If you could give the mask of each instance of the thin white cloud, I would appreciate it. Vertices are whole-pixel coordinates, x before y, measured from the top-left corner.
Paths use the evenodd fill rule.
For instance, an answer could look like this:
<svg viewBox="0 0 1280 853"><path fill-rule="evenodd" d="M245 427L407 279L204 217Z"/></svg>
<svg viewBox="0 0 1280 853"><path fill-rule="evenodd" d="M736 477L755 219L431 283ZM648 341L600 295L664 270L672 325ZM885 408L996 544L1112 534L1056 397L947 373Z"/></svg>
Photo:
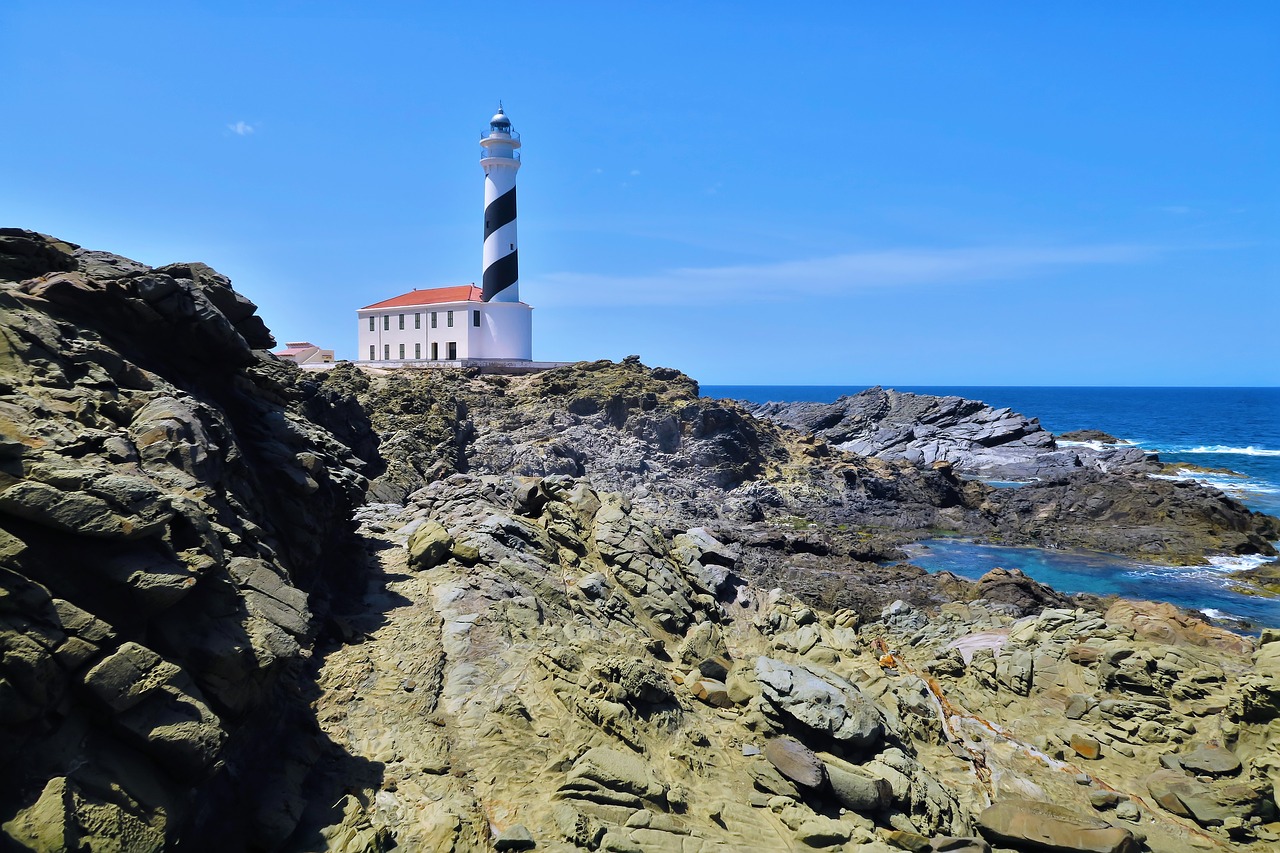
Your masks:
<svg viewBox="0 0 1280 853"><path fill-rule="evenodd" d="M243 121L238 121L233 124L227 125L227 128L233 133L240 136L252 135L255 131L255 127L253 125Z"/></svg>
<svg viewBox="0 0 1280 853"><path fill-rule="evenodd" d="M1193 209L1189 206L1183 205L1167 205L1154 208L1159 212L1174 215L1186 215L1192 213Z"/></svg>
<svg viewBox="0 0 1280 853"><path fill-rule="evenodd" d="M836 297L870 289L943 285L1027 277L1071 266L1133 264L1152 259L1163 252L1159 247L1119 244L1075 246L986 247L949 249L911 248L849 253L826 257L751 265L672 269L643 275L617 276L562 272L527 278L523 281L539 291L541 304L647 305L712 304L731 298L736 302L771 303L800 296Z"/></svg>
<svg viewBox="0 0 1280 853"><path fill-rule="evenodd" d="M636 169L632 169L629 174L632 176L638 176L641 174L640 170Z"/></svg>

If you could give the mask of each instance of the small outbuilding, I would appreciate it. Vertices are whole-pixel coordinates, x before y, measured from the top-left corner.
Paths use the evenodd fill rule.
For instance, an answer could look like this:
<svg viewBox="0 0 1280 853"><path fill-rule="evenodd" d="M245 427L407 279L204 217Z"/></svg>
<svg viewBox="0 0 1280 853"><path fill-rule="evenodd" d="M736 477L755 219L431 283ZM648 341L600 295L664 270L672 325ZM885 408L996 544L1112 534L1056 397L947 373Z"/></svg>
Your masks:
<svg viewBox="0 0 1280 853"><path fill-rule="evenodd" d="M277 357L295 362L300 365L306 365L333 364L335 359L333 350L327 349L322 349L317 345L305 342L286 342L286 348L274 353Z"/></svg>

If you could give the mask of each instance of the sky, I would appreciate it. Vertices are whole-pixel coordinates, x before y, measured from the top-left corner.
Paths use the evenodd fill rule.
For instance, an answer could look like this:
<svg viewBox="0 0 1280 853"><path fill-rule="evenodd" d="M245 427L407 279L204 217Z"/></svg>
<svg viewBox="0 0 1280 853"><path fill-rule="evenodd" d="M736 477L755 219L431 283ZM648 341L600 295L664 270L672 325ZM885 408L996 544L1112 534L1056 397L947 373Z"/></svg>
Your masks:
<svg viewBox="0 0 1280 853"><path fill-rule="evenodd" d="M534 359L566 361L639 355L646 364L677 367L706 384L961 385L1280 385L1280 2L1235 2L587 3L220 0L215 2L5 0L0 5L0 78L7 82L0 134L0 225L25 227L148 262L203 261L232 278L281 341L309 340L355 358L357 308L415 289L480 281L483 192L478 141L500 99L523 141L519 188L520 294L534 309Z"/></svg>

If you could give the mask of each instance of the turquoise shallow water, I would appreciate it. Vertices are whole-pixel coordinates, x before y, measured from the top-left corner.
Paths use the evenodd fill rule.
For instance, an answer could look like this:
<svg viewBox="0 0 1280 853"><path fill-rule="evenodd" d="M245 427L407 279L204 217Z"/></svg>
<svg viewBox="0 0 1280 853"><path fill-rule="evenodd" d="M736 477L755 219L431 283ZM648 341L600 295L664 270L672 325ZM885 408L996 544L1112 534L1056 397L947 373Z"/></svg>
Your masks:
<svg viewBox="0 0 1280 853"><path fill-rule="evenodd" d="M946 571L974 580L994 568L1019 569L1032 578L1067 594L1080 592L1164 601L1199 611L1233 629L1257 629L1280 626L1280 600L1238 594L1226 588L1225 571L1247 567L1253 560L1246 558L1220 558L1199 567L1162 567L1104 553L986 545L955 539L933 539L906 547L913 563L931 572Z"/></svg>

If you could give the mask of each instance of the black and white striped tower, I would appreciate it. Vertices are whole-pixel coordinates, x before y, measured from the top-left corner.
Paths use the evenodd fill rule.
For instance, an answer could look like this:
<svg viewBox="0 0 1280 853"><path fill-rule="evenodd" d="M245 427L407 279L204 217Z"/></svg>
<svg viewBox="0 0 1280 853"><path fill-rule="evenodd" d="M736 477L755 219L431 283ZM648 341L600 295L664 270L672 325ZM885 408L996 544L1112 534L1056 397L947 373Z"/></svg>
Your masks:
<svg viewBox="0 0 1280 853"><path fill-rule="evenodd" d="M485 194L482 297L484 301L519 302L516 221L516 174L521 164L518 150L521 145L519 133L515 132L500 105L498 112L492 117L488 134L481 137L482 154L480 162L485 172Z"/></svg>

